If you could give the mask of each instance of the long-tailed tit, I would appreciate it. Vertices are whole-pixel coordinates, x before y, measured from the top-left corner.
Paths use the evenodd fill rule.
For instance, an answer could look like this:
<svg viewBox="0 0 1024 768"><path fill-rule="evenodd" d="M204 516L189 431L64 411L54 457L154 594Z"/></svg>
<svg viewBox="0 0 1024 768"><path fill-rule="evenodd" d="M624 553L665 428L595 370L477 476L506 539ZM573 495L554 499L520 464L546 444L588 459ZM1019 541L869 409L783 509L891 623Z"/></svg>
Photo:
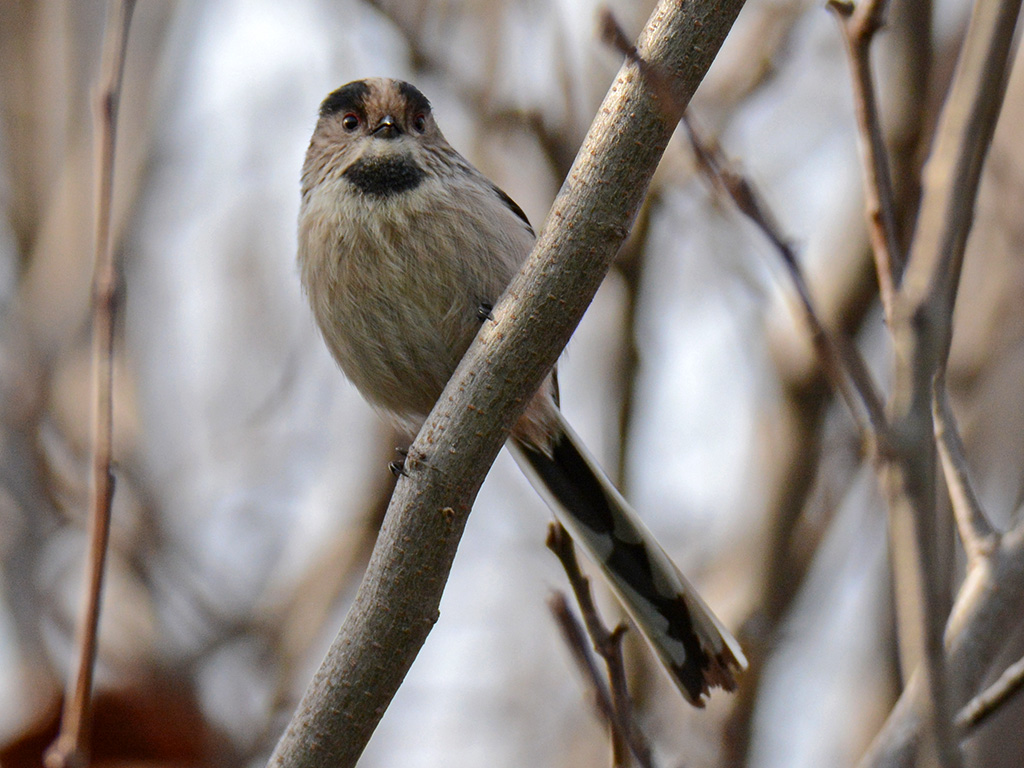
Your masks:
<svg viewBox="0 0 1024 768"><path fill-rule="evenodd" d="M413 431L422 424L486 317L532 248L536 236L521 208L449 145L435 123L428 100L412 84L388 79L369 79L348 83L324 99L303 167L298 252L303 285L326 343L341 368L370 403ZM710 687L735 688L735 674L747 665L738 644L703 602L572 432L557 407L554 377L549 376L510 435L509 445L518 462L566 527L596 562L688 701L701 707Z"/></svg>

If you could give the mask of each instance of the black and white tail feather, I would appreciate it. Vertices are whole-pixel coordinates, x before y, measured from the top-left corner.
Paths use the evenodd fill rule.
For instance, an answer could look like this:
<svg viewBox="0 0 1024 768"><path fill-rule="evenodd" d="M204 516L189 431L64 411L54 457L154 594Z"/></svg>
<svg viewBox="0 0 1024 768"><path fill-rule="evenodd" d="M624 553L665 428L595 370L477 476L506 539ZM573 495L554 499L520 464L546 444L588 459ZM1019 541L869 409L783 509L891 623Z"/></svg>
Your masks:
<svg viewBox="0 0 1024 768"><path fill-rule="evenodd" d="M624 606L662 662L686 700L700 708L713 686L730 691L736 687L736 675L748 665L739 645L699 596L587 451L559 412L559 429L545 451L518 439L508 444L517 462L566 528L594 562L599 565Z"/></svg>

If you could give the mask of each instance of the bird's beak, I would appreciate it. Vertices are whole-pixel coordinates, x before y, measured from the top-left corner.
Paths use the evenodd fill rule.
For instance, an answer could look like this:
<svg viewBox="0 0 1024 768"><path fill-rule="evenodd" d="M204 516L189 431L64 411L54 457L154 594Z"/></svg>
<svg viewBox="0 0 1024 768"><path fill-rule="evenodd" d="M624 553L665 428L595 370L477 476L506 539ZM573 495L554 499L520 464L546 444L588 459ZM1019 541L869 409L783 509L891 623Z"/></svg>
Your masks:
<svg viewBox="0 0 1024 768"><path fill-rule="evenodd" d="M373 129L372 134L377 137L385 139L392 139L396 138L401 134L401 130L394 117L390 115L386 115L380 121L377 126Z"/></svg>

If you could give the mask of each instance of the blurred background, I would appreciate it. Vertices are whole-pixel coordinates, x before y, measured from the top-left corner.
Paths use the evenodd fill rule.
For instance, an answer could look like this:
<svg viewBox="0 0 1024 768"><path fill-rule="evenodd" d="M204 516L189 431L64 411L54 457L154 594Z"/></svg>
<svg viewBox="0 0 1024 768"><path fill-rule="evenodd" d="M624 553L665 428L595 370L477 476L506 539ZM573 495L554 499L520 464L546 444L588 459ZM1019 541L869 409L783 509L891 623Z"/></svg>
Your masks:
<svg viewBox="0 0 1024 768"><path fill-rule="evenodd" d="M295 257L299 171L321 98L344 82L374 74L408 79L424 90L449 141L518 201L538 229L620 61L595 32L599 4L590 0L338 0L142 2L133 16L118 140L115 228L123 279L116 340L114 524L102 623L94 744L95 763L170 765L262 765L338 627L359 580L394 479L385 467L404 440L379 421L331 362L300 293ZM737 696L716 693L706 711L689 709L631 632L628 662L638 709L660 765L790 767L854 764L901 689L889 593L884 506L848 415L818 371L789 285L770 245L698 175L685 135L675 136L635 229L560 364L564 411L675 559L743 642L752 664ZM0 757L5 766L33 766L55 733L62 684L69 673L83 568L90 418L90 299L93 187L91 88L98 72L106 4L98 0L0 0ZM546 604L566 580L544 544L548 512L504 453L478 496L441 608L441 617L362 758L363 766L588 766L608 764L608 741ZM839 27L820 2L750 0L691 107L691 118L755 181L803 261L825 324L855 338L884 383L889 351L867 248L848 68ZM949 381L983 502L998 523L1010 520L1024 496L1024 217L1023 79L1016 72L990 157L961 287ZM904 227L912 227L920 163L963 36L969 5L961 0L895 0L875 56ZM981 765L1021 765L1023 709L1009 705L970 744ZM653 2L607 3L630 36L638 35ZM600 593L608 619L618 620L614 601Z"/></svg>

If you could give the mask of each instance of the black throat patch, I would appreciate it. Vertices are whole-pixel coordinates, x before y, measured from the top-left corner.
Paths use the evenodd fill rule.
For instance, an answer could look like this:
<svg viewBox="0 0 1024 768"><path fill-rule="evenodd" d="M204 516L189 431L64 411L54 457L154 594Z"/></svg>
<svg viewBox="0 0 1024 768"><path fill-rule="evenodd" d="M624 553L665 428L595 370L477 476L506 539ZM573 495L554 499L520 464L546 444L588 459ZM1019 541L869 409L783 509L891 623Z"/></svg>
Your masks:
<svg viewBox="0 0 1024 768"><path fill-rule="evenodd" d="M401 157L392 157L356 161L344 171L343 176L364 194L376 197L387 197L414 189L419 186L425 176L423 170L409 158Z"/></svg>

